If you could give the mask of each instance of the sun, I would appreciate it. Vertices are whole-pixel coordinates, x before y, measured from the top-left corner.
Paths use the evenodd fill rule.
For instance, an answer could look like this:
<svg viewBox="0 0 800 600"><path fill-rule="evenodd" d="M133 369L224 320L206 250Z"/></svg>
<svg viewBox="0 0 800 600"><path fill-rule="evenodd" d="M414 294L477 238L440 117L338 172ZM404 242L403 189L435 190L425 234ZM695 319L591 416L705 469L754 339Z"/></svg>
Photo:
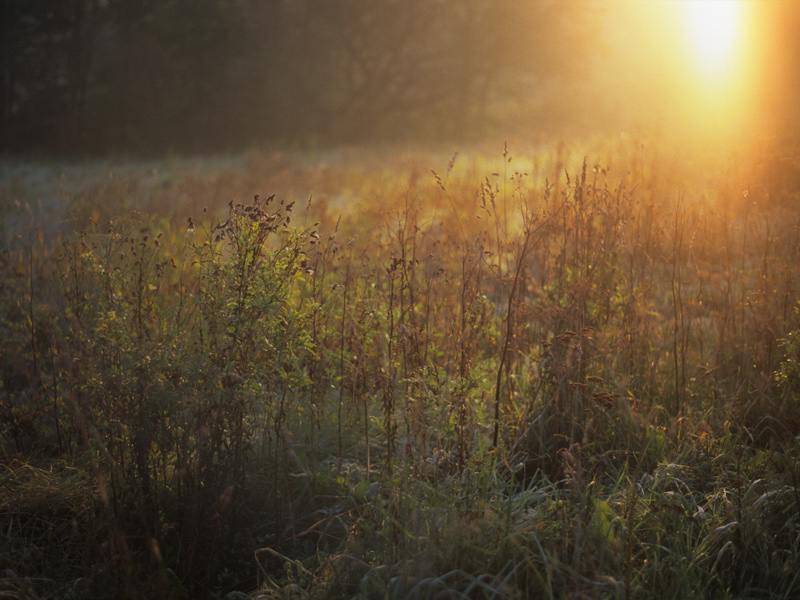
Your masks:
<svg viewBox="0 0 800 600"><path fill-rule="evenodd" d="M735 51L740 25L740 2L736 0L687 0L685 4L686 16L689 32L698 60L705 69L709 71L719 70L729 64Z"/></svg>

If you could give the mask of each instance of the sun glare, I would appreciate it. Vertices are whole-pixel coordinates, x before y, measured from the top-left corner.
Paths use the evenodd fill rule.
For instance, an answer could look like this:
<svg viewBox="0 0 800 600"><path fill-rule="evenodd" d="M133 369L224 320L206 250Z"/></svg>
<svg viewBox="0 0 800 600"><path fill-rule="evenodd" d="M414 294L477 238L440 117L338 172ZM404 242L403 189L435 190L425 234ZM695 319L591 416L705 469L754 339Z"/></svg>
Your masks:
<svg viewBox="0 0 800 600"><path fill-rule="evenodd" d="M726 66L731 59L734 52L740 25L740 3L735 0L688 0L685 5L689 32L699 60L704 68L708 70L717 70Z"/></svg>

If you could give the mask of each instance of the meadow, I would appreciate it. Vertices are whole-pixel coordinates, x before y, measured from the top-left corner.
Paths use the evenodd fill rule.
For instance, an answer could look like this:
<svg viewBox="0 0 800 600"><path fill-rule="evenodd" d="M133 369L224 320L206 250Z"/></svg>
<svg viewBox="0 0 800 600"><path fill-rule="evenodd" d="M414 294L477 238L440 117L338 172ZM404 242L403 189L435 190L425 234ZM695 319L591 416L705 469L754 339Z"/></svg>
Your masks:
<svg viewBox="0 0 800 600"><path fill-rule="evenodd" d="M454 153L359 149L297 154L254 150L235 158L87 165L4 163L0 193L0 464L0 595L5 598L428 598L798 598L800 594L800 167L796 145L775 140L710 150L658 143L632 136L571 144L500 143Z"/></svg>

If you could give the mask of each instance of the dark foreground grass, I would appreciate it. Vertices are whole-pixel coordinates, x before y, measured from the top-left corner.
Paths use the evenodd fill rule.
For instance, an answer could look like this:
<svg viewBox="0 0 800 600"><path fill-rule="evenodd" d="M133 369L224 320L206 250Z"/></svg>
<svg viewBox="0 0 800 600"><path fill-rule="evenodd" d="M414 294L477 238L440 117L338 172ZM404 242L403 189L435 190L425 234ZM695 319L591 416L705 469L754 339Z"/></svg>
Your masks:
<svg viewBox="0 0 800 600"><path fill-rule="evenodd" d="M642 145L596 149L597 159L574 160L566 149L518 158L506 149L495 158L453 156L433 169L414 156L333 165L252 154L244 173L190 174L162 186L143 187L127 178L65 194L60 238L23 216L6 218L7 239L0 274L0 420L2 436L0 590L8 598L794 598L800 594L800 316L798 302L798 187L784 154L687 160L678 153L648 156ZM260 176L284 191L274 196L220 202L223 190L255 185Z"/></svg>

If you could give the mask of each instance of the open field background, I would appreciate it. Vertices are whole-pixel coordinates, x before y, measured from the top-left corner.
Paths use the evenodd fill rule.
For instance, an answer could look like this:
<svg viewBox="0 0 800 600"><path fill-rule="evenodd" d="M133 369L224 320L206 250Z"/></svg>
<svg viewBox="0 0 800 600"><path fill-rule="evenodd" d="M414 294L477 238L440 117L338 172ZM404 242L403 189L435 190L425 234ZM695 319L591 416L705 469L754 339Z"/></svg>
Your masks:
<svg viewBox="0 0 800 600"><path fill-rule="evenodd" d="M215 159L74 163L5 161L0 172L3 243L0 267L0 523L0 586L8 597L41 598L793 598L800 594L800 438L799 172L795 145L778 139L711 152L626 136L579 144L497 144L455 153L356 148L305 155L256 151Z"/></svg>

